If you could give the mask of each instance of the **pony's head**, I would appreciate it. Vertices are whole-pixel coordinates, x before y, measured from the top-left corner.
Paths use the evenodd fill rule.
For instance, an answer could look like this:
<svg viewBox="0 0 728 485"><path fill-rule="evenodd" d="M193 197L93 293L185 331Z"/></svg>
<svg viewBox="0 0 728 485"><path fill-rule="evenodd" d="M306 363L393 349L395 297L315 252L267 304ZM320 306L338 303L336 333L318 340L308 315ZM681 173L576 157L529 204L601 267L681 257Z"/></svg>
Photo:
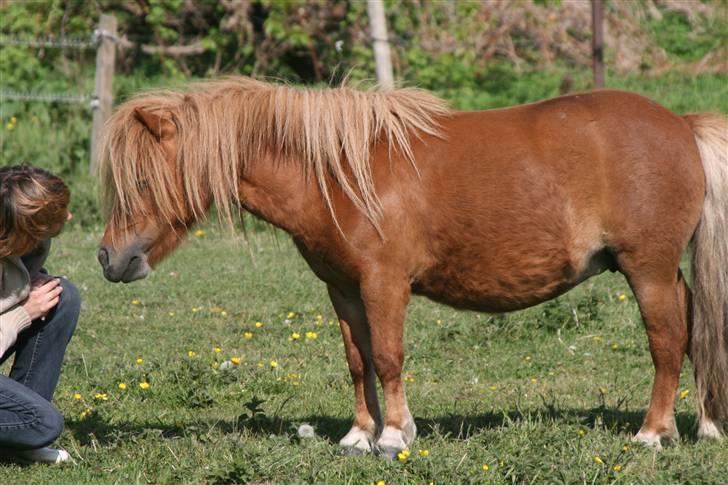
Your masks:
<svg viewBox="0 0 728 485"><path fill-rule="evenodd" d="M109 221L98 256L107 280L128 282L145 277L156 263L178 246L191 225L205 216L213 203L221 220L232 226L233 214L241 204L241 182L256 162L267 158L297 160L305 175L315 177L335 223L328 180L332 180L378 230L382 209L375 193L370 166L370 147L381 140L386 140L414 165L410 137L425 134L439 136L437 118L449 114L446 103L427 93L413 89L357 91L346 87L331 89L308 89L265 83L247 78L198 83L183 92L169 91L142 95L121 105L106 125L100 168L101 185Z"/></svg>
<svg viewBox="0 0 728 485"><path fill-rule="evenodd" d="M178 163L180 149L177 110L171 99L146 97L128 102L119 109L107 124L101 162L99 169L103 199L108 222L98 253L105 277L112 282L129 282L146 277L153 266L180 244L189 228L209 206L203 194L193 190L196 196L192 201L188 199L189 188L184 179L185 175Z"/></svg>

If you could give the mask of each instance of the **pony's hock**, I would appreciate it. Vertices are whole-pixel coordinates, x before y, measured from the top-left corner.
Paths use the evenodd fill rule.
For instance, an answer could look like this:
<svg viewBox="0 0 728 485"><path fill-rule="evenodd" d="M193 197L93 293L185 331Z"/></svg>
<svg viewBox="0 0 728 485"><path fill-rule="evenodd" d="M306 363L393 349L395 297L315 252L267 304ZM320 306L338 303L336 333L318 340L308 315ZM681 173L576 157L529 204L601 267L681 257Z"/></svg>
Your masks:
<svg viewBox="0 0 728 485"><path fill-rule="evenodd" d="M194 84L188 91L143 95L121 105L108 124L100 173L111 215L98 256L108 280L129 282L140 278L180 244L188 229L215 204L222 220L232 224L234 211L244 209L287 231L316 275L325 283L339 320L355 394L354 423L340 445L357 452L383 450L388 456L410 445L416 434L402 382L404 312L413 292L456 307L493 312L520 310L558 296L592 275L611 269L625 274L640 307L656 372L649 408L636 439L655 447L677 437L673 405L684 355L689 351L697 382L699 437L721 437L728 412L728 304L728 123L722 116L709 114L677 115L639 95L609 90L581 93L512 108L475 112L455 112L429 93L411 89L360 92L347 88L317 90L270 84L244 79ZM692 293L679 269L680 257L690 241L694 243ZM376 391L377 377L383 388L386 411L382 417Z"/></svg>

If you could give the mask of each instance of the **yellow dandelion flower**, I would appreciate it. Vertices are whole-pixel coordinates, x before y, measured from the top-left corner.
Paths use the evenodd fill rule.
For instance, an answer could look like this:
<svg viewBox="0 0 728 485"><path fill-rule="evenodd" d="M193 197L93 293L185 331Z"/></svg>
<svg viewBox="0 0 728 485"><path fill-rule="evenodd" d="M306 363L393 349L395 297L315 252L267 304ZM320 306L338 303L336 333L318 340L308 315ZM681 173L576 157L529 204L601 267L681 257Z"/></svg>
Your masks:
<svg viewBox="0 0 728 485"><path fill-rule="evenodd" d="M92 410L90 409L86 409L80 413L80 419L84 419L91 414Z"/></svg>
<svg viewBox="0 0 728 485"><path fill-rule="evenodd" d="M255 327L258 328L262 328L264 326L262 322L258 321L256 322L255 323Z"/></svg>
<svg viewBox="0 0 728 485"><path fill-rule="evenodd" d="M594 462L599 465L603 465L604 463L602 459L598 456L595 456L593 459Z"/></svg>
<svg viewBox="0 0 728 485"><path fill-rule="evenodd" d="M630 446L626 444L622 448L624 452L626 452L630 450Z"/></svg>
<svg viewBox="0 0 728 485"><path fill-rule="evenodd" d="M290 319L292 318L295 317L296 313L291 311L289 313L288 311L287 318Z"/></svg>
<svg viewBox="0 0 728 485"><path fill-rule="evenodd" d="M485 472L489 471L490 468L488 464L483 464L482 466L482 470Z"/></svg>
<svg viewBox="0 0 728 485"><path fill-rule="evenodd" d="M620 347L619 346L617 343L613 343L611 347L613 351L614 350L616 350Z"/></svg>
<svg viewBox="0 0 728 485"><path fill-rule="evenodd" d="M618 464L617 464L613 466L613 471L618 472L620 472L622 470L622 466Z"/></svg>
<svg viewBox="0 0 728 485"><path fill-rule="evenodd" d="M239 357L233 357L229 360L235 365L239 365L241 362L241 358Z"/></svg>
<svg viewBox="0 0 728 485"><path fill-rule="evenodd" d="M533 384L537 383L537 379L535 378L531 378L531 383L533 383Z"/></svg>
<svg viewBox="0 0 728 485"><path fill-rule="evenodd" d="M627 297L626 296L624 293L620 293L618 296L618 300L621 302L626 300Z"/></svg>
<svg viewBox="0 0 728 485"><path fill-rule="evenodd" d="M9 131L12 131L14 128L16 126L11 123L7 123L6 125L6 129Z"/></svg>
<svg viewBox="0 0 728 485"><path fill-rule="evenodd" d="M189 350L187 353L187 354L189 358L193 358L197 355L195 351Z"/></svg>
<svg viewBox="0 0 728 485"><path fill-rule="evenodd" d="M689 390L687 389L680 392L680 399L686 399L689 394Z"/></svg>
<svg viewBox="0 0 728 485"><path fill-rule="evenodd" d="M442 325L442 321L443 320L439 319L435 322L439 325Z"/></svg>
<svg viewBox="0 0 728 485"><path fill-rule="evenodd" d="M141 303L139 299L133 299L131 302L132 305L140 305Z"/></svg>
<svg viewBox="0 0 728 485"><path fill-rule="evenodd" d="M378 480L377 483L377 485L386 485L386 482L383 480Z"/></svg>
<svg viewBox="0 0 728 485"><path fill-rule="evenodd" d="M139 387L144 390L148 389L150 388L150 384L148 382L144 381L144 382L139 383Z"/></svg>
<svg viewBox="0 0 728 485"><path fill-rule="evenodd" d="M83 399L81 394L79 393L74 393L73 395L73 399L77 401L79 401Z"/></svg>
<svg viewBox="0 0 728 485"><path fill-rule="evenodd" d="M222 349L219 347L214 347L213 350L216 353L220 353Z"/></svg>
<svg viewBox="0 0 728 485"><path fill-rule="evenodd" d="M96 393L93 399L105 401L108 400L108 397L106 393Z"/></svg>
<svg viewBox="0 0 728 485"><path fill-rule="evenodd" d="M578 435L581 436L585 436L586 432L583 429L579 429L578 431Z"/></svg>
<svg viewBox="0 0 728 485"><path fill-rule="evenodd" d="M136 360L136 364L140 365L143 364L143 359L140 357L139 356Z"/></svg>
<svg viewBox="0 0 728 485"><path fill-rule="evenodd" d="M305 333L306 340L307 339L317 339L317 333L312 331L309 331Z"/></svg>
<svg viewBox="0 0 728 485"><path fill-rule="evenodd" d="M172 312L172 311L167 314L171 317L175 316L175 312Z"/></svg>
<svg viewBox="0 0 728 485"><path fill-rule="evenodd" d="M126 390L127 388L127 384L123 383L119 383L118 386L119 389L122 390Z"/></svg>
<svg viewBox="0 0 728 485"><path fill-rule="evenodd" d="M243 333L244 337L244 338L249 340L253 338L253 333L248 331L247 331Z"/></svg>
<svg viewBox="0 0 728 485"><path fill-rule="evenodd" d="M290 337L292 340L296 340L300 338L300 334L296 332L293 332Z"/></svg>
<svg viewBox="0 0 728 485"><path fill-rule="evenodd" d="M317 314L316 319L317 321L321 321L323 318L324 317L320 314Z"/></svg>
<svg viewBox="0 0 728 485"><path fill-rule="evenodd" d="M425 457L429 456L429 450L425 449L420 449L419 452L418 452L421 457Z"/></svg>
<svg viewBox="0 0 728 485"><path fill-rule="evenodd" d="M221 316L227 316L227 312L224 310L220 312Z"/></svg>
<svg viewBox="0 0 728 485"><path fill-rule="evenodd" d="M410 455L410 453L407 449L403 450L397 455L399 461L403 461L407 460Z"/></svg>
<svg viewBox="0 0 728 485"><path fill-rule="evenodd" d="M277 361L273 360L271 360L270 363L270 367L272 368L276 368L278 365Z"/></svg>
<svg viewBox="0 0 728 485"><path fill-rule="evenodd" d="M204 230L200 229L199 229L194 232L194 236L200 238L205 236L206 234Z"/></svg>

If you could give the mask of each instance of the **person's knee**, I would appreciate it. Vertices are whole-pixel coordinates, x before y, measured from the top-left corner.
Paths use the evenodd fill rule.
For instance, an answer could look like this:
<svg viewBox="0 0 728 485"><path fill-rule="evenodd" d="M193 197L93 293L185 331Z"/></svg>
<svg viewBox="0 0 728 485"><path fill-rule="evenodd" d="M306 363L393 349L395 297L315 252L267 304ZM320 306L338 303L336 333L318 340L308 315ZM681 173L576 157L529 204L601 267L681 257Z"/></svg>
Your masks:
<svg viewBox="0 0 728 485"><path fill-rule="evenodd" d="M79 291L71 282L62 277L60 280L63 291L60 296L60 300L57 307L54 312L53 317L53 326L56 327L58 332L67 334L68 338L72 335L76 327L80 312L81 300Z"/></svg>
<svg viewBox="0 0 728 485"><path fill-rule="evenodd" d="M77 317L80 312L81 299L79 290L68 280L64 278L60 278L60 284L63 289L60 297L59 308L62 307L66 311L76 316Z"/></svg>
<svg viewBox="0 0 728 485"><path fill-rule="evenodd" d="M51 404L47 402L47 406L43 406L43 409L38 411L37 420L33 427L32 432L26 434L26 439L24 439L21 445L24 448L32 449L45 447L55 441L64 429L64 419L61 413Z"/></svg>

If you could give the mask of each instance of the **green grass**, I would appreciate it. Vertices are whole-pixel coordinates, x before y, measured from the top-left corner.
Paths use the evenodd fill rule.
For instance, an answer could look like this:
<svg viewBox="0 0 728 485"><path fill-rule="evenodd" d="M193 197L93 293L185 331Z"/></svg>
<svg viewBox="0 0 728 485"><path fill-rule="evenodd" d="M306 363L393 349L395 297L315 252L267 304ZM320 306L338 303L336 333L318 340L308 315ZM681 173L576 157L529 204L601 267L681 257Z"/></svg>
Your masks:
<svg viewBox="0 0 728 485"><path fill-rule="evenodd" d="M71 230L56 241L47 266L52 273L66 275L80 288L84 303L78 330L70 345L55 402L66 417L66 428L57 443L71 452L77 465L62 466L0 467L0 483L377 483L462 483L723 483L728 460L726 444L695 442L693 388L689 364L684 368L679 391L690 390L688 398L675 400L681 443L660 453L629 443L641 422L651 388L653 369L636 305L621 276L606 274L592 279L560 299L526 311L500 316L461 312L415 297L407 319L405 372L409 402L420 432L405 462L388 462L372 456L345 457L336 444L351 425L353 395L339 332L323 284L314 277L285 235L266 231L252 233L248 244L208 229L204 237L193 237L143 282L115 286L103 280L94 256L99 234ZM295 430L303 422L315 426L316 439L298 439ZM214 367L234 356L242 363L225 372ZM306 332L316 332L317 339L305 338ZM95 399L96 393L105 393L108 400ZM140 389L140 382L150 382L150 389ZM302 337L288 341L294 331Z"/></svg>

